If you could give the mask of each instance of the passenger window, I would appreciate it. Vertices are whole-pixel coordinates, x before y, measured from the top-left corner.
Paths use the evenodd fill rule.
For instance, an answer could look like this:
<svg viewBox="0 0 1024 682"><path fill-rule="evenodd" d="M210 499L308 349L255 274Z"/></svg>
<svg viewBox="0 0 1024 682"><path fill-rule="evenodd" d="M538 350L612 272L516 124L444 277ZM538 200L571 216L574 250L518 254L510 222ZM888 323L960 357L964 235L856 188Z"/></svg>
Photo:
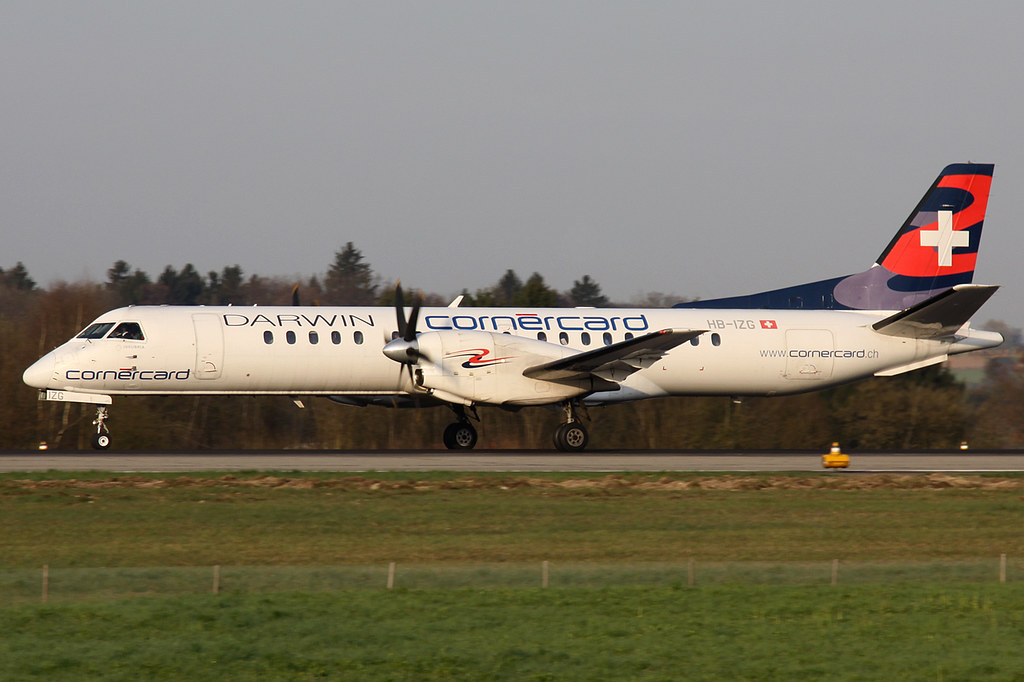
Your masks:
<svg viewBox="0 0 1024 682"><path fill-rule="evenodd" d="M265 344L269 345L273 343L274 339L273 332L269 330L265 330L263 336Z"/></svg>
<svg viewBox="0 0 1024 682"><path fill-rule="evenodd" d="M295 344L296 340L296 336L294 331L287 331L286 334L286 340L288 344Z"/></svg>
<svg viewBox="0 0 1024 682"><path fill-rule="evenodd" d="M393 331L391 335L391 340L395 340L399 338L399 332L397 331Z"/></svg>
<svg viewBox="0 0 1024 682"><path fill-rule="evenodd" d="M625 340L630 340L634 338L634 336L631 332L627 332L625 335Z"/></svg>
<svg viewBox="0 0 1024 682"><path fill-rule="evenodd" d="M362 344L364 339L362 331L355 331L353 337L354 337L354 341L357 345Z"/></svg>
<svg viewBox="0 0 1024 682"><path fill-rule="evenodd" d="M611 332L605 332L603 335L603 341L604 345L611 345L612 343L612 337L610 333Z"/></svg>
<svg viewBox="0 0 1024 682"><path fill-rule="evenodd" d="M537 333L537 339L541 341L547 341L547 337L545 332L541 331Z"/></svg>
<svg viewBox="0 0 1024 682"><path fill-rule="evenodd" d="M332 343L335 345L340 345L342 340L341 333L338 331L332 331L331 336Z"/></svg>
<svg viewBox="0 0 1024 682"><path fill-rule="evenodd" d="M112 322L106 323L97 323L91 325L80 333L76 338L89 339L100 339L116 324Z"/></svg>
<svg viewBox="0 0 1024 682"><path fill-rule="evenodd" d="M318 333L315 331L310 331L308 337L309 335L309 343L312 345L317 345L319 340Z"/></svg>
<svg viewBox="0 0 1024 682"><path fill-rule="evenodd" d="M695 337L690 340L690 344L693 346L698 346L700 341L699 335L698 337Z"/></svg>
<svg viewBox="0 0 1024 682"><path fill-rule="evenodd" d="M144 340L144 336L139 324L134 322L125 322L118 325L110 335L109 338L114 338L130 340Z"/></svg>
<svg viewBox="0 0 1024 682"><path fill-rule="evenodd" d="M581 343L585 346L589 346L591 342L591 338L589 332L582 332L581 337Z"/></svg>
<svg viewBox="0 0 1024 682"><path fill-rule="evenodd" d="M711 336L711 341L713 346L720 346L721 342L721 336L717 333L713 333Z"/></svg>
<svg viewBox="0 0 1024 682"><path fill-rule="evenodd" d="M568 335L565 331L559 333L559 341L561 345L568 345L569 339L568 340Z"/></svg>

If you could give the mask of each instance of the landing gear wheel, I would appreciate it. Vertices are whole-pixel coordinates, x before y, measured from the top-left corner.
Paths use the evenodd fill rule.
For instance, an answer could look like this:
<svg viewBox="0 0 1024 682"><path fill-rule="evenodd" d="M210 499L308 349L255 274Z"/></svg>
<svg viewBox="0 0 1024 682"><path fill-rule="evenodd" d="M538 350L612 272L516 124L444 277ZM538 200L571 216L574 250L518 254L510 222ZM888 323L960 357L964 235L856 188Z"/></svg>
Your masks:
<svg viewBox="0 0 1024 682"><path fill-rule="evenodd" d="M109 417L108 409L104 406L97 407L96 417L92 424L96 427L96 431L91 438L91 444L94 449L103 450L109 449L111 444L111 440L106 422Z"/></svg>
<svg viewBox="0 0 1024 682"><path fill-rule="evenodd" d="M588 442L588 435L586 430L582 424L578 422L572 422L559 425L554 434L554 444L557 449L564 452L576 452L584 450Z"/></svg>
<svg viewBox="0 0 1024 682"><path fill-rule="evenodd" d="M470 424L466 422L455 422L446 427L443 434L443 439L445 446L449 449L455 450L462 449L467 450L473 448L477 442L478 436L476 429Z"/></svg>

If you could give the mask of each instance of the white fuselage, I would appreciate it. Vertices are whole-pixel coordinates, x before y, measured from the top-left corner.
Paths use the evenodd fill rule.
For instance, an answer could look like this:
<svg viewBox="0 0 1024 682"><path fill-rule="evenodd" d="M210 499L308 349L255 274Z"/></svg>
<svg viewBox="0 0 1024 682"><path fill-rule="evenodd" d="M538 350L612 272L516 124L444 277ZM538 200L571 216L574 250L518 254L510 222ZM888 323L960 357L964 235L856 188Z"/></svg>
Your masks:
<svg viewBox="0 0 1024 682"><path fill-rule="evenodd" d="M394 310L384 307L208 307L140 306L112 310L95 322L138 322L144 339L75 338L46 355L25 372L25 382L40 389L77 395L166 394L413 395L419 392L405 368L382 354L382 348L397 332ZM585 351L662 329L707 329L700 337L673 348L656 361L622 379L617 390L599 390L583 397L587 403L615 402L673 395L777 395L810 391L877 374L893 374L944 359L948 355L998 344L997 335L965 329L957 336L939 340L887 336L873 330L871 324L892 313L863 311L644 309L425 308L420 311L419 332L483 331L543 340L561 347ZM563 397L543 398L545 382L538 382L536 397L518 404L556 402ZM501 362L472 371L500 376ZM513 402L498 398L478 402Z"/></svg>

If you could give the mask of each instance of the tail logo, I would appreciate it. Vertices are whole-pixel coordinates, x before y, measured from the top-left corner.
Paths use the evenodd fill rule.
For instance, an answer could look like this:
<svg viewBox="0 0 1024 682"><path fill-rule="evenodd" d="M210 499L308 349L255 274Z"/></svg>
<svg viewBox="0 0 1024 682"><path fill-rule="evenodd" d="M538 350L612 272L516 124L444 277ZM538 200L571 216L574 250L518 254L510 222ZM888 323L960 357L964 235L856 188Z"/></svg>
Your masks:
<svg viewBox="0 0 1024 682"><path fill-rule="evenodd" d="M938 267L952 267L953 247L970 247L970 234L966 231L953 231L953 212L941 209L938 213L937 230L919 230L921 247L933 247L937 248Z"/></svg>

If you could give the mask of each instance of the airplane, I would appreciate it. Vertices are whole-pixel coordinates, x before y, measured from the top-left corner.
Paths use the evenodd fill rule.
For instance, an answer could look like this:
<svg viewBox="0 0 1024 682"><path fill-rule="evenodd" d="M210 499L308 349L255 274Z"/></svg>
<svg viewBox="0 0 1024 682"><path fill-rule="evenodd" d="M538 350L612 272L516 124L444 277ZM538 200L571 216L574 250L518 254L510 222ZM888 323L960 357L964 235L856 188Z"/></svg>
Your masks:
<svg viewBox="0 0 1024 682"><path fill-rule="evenodd" d="M40 399L97 405L93 446L104 450L112 444L106 421L113 395L272 395L325 397L344 405L403 407L448 406L456 417L441 435L446 448L458 450L474 448L479 436L469 417L479 420L477 405L558 407L564 415L552 438L557 449L573 453L585 449L590 438L580 414L586 407L672 396L778 396L819 390L873 376L893 376L945 361L951 355L995 347L1004 339L997 333L971 328L969 319L999 287L972 284L994 164L950 164L939 175L873 265L863 272L751 295L680 303L669 309L627 309L506 307L462 308L460 296L447 307L423 307L419 297L407 309L401 287L396 285L396 307L130 306L109 311L24 371L23 382L40 390Z"/></svg>

